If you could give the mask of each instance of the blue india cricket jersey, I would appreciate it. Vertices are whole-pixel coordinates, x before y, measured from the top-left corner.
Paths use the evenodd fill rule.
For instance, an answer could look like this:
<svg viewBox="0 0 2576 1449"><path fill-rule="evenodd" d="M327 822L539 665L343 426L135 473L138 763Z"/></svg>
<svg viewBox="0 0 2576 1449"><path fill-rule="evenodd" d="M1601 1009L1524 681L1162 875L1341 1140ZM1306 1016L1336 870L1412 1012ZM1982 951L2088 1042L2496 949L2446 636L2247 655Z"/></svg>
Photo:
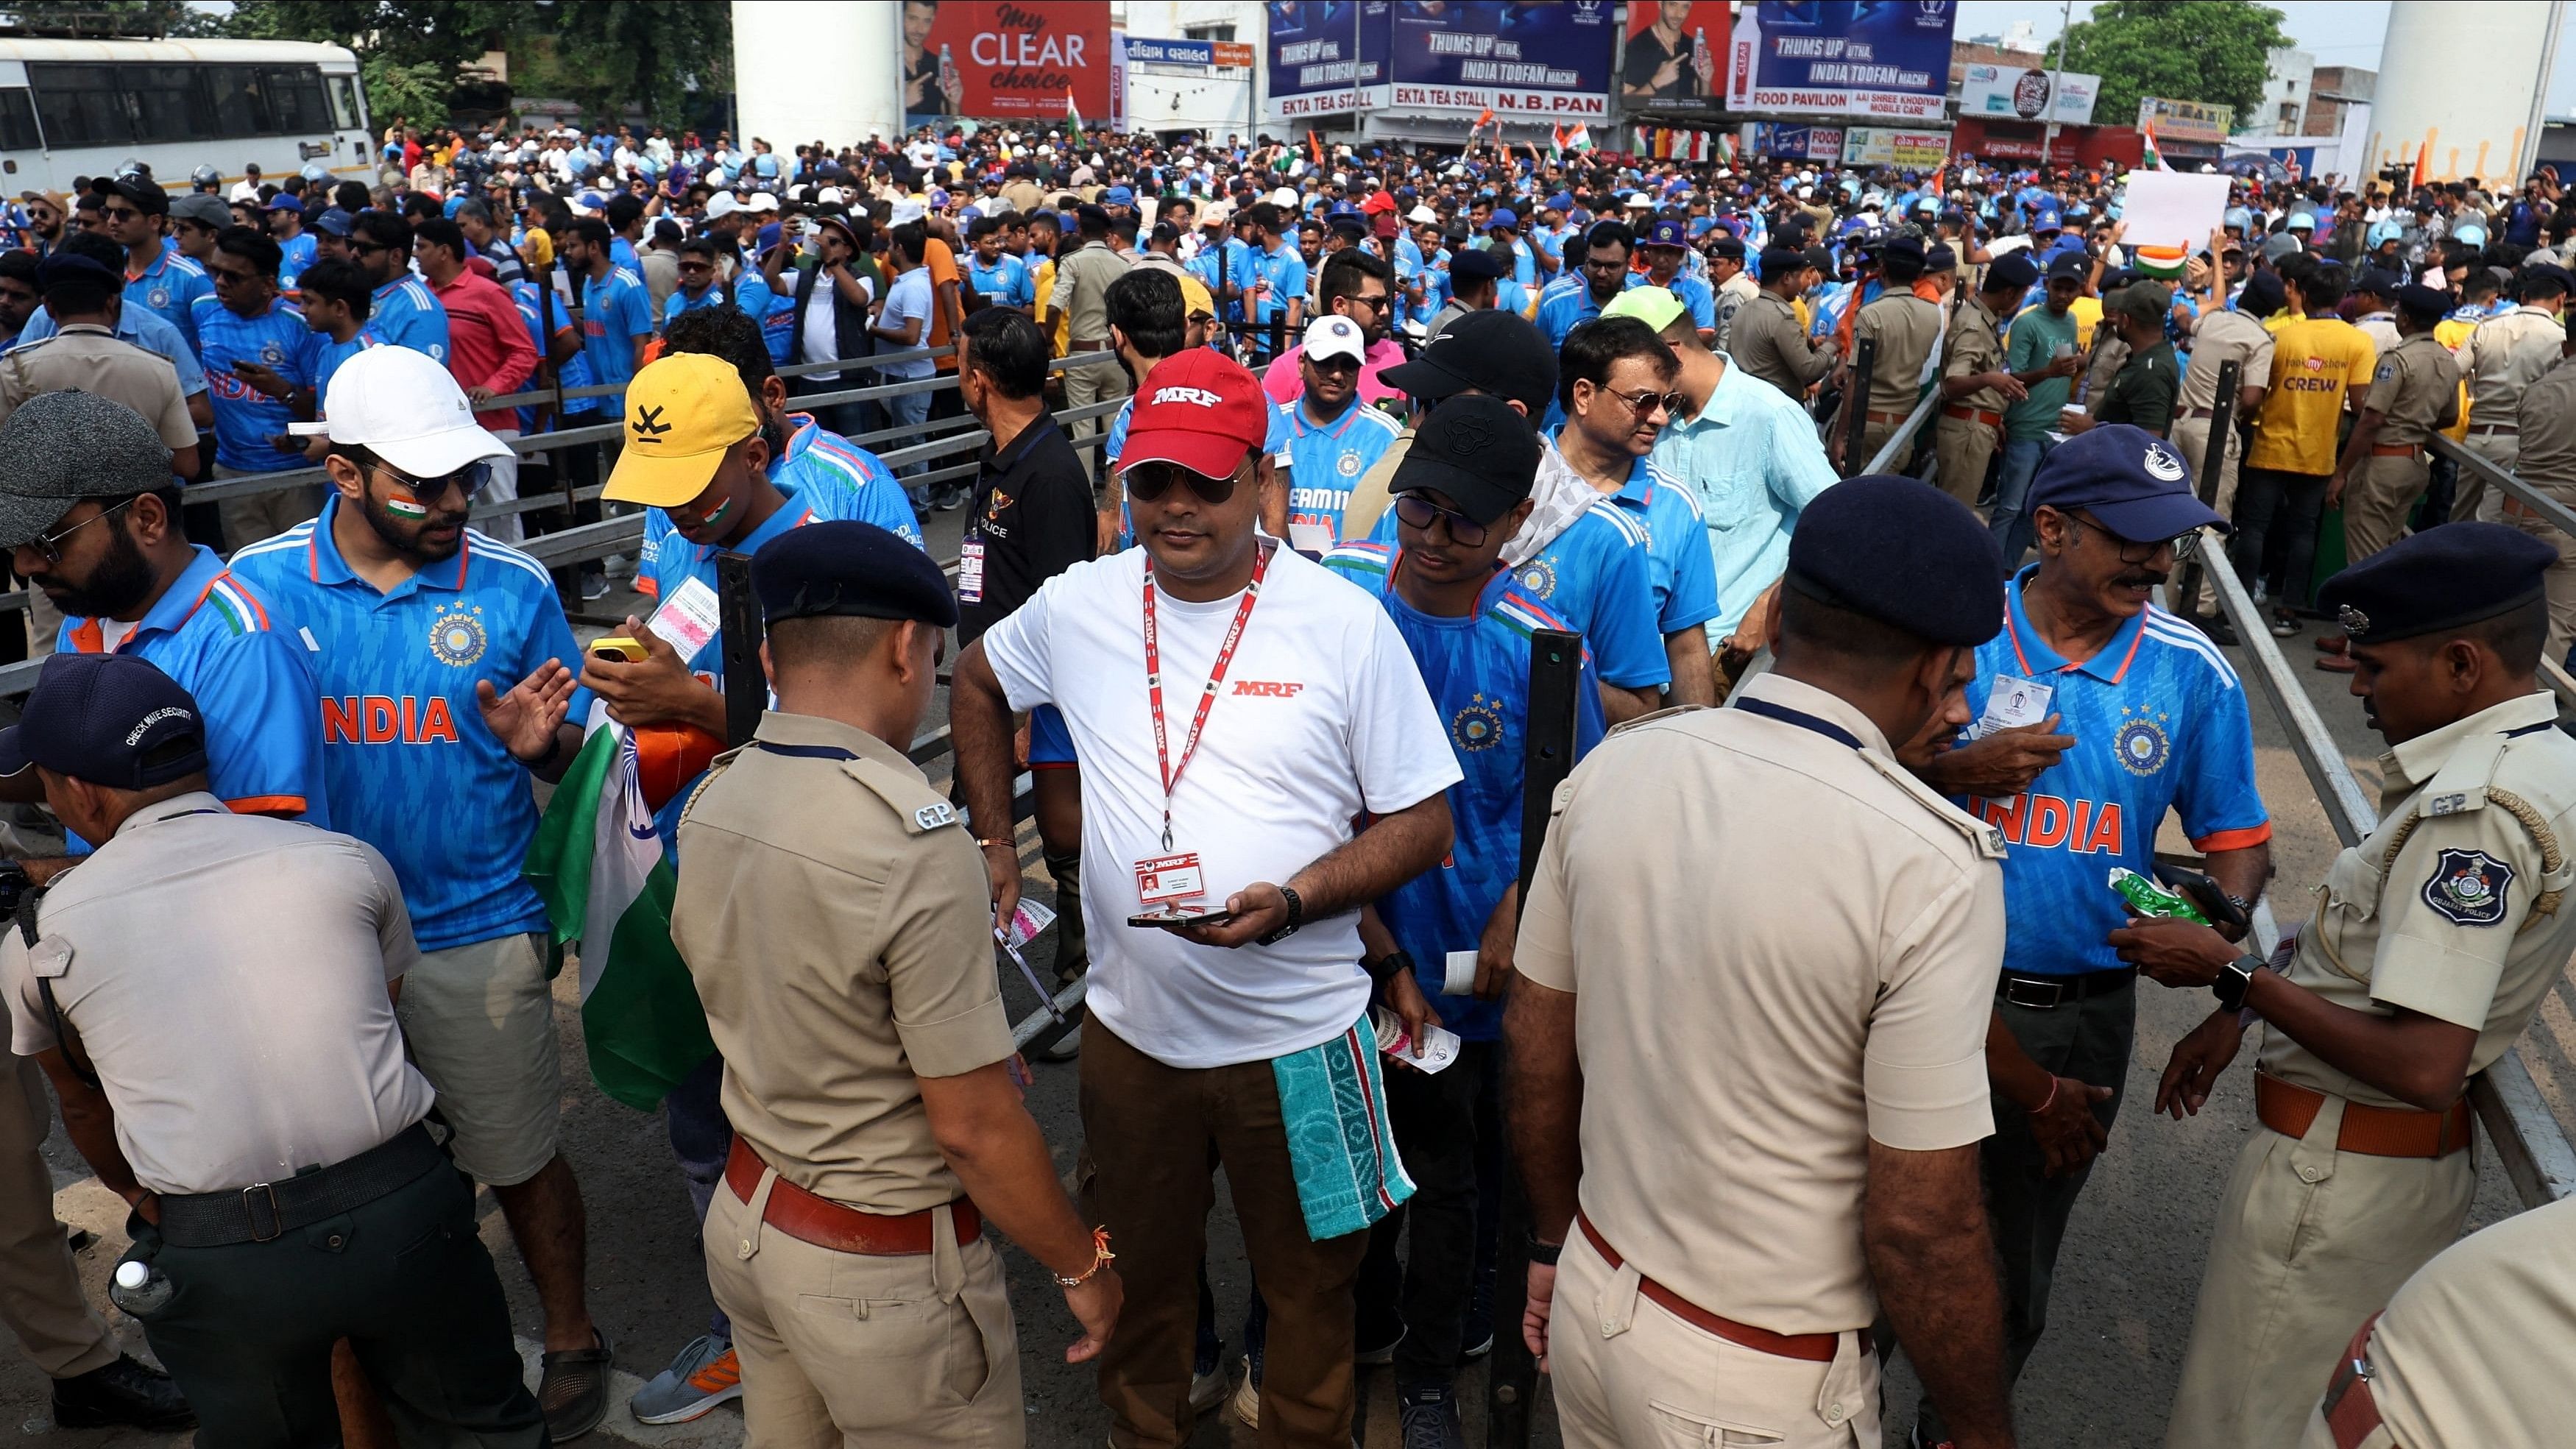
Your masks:
<svg viewBox="0 0 2576 1449"><path fill-rule="evenodd" d="M212 791L237 813L267 814L331 827L314 683L296 635L269 608L275 596L233 575L213 551L200 545L189 565L114 650L147 659L196 696L204 720ZM61 652L107 653L103 621L95 618L65 618L56 645ZM86 854L93 847L71 834L70 854Z"/></svg>
<svg viewBox="0 0 2576 1449"><path fill-rule="evenodd" d="M1331 426L1314 425L1305 415L1302 398L1274 406L1265 448L1274 458L1274 468L1286 471L1291 525L1303 523L1322 527L1334 542L1342 539L1342 519L1353 489L1398 436L1402 427L1391 417L1355 400Z"/></svg>
<svg viewBox="0 0 2576 1449"><path fill-rule="evenodd" d="M279 243L281 254L279 277L280 285L292 289L303 271L313 265L317 258L318 243L314 234L308 231Z"/></svg>
<svg viewBox="0 0 2576 1449"><path fill-rule="evenodd" d="M147 309L175 325L194 354L200 344L192 311L198 297L213 297L213 282L200 264L174 250L165 250L159 259L141 273L128 273L122 292L126 307Z"/></svg>
<svg viewBox="0 0 2576 1449"><path fill-rule="evenodd" d="M845 515L882 527L921 547L926 545L901 484L879 458L835 433L822 429L811 414L788 414L793 429L781 457L770 464L769 475L785 492L803 492L810 481L845 489L857 495L853 511Z"/></svg>
<svg viewBox="0 0 2576 1449"><path fill-rule="evenodd" d="M469 528L456 555L383 592L351 571L331 534L342 501L332 496L317 519L240 551L234 567L277 604L281 627L301 642L320 687L318 733L335 805L334 826L377 847L396 871L422 949L439 950L547 927L546 911L519 871L539 820L528 772L484 726L477 700L478 682L508 691L550 658L578 670L579 654L551 579L543 564ZM578 723L590 713L588 692L576 690L567 716Z"/></svg>
<svg viewBox="0 0 2576 1449"><path fill-rule="evenodd" d="M989 268L969 248L964 269L974 291L995 304L1007 306L1033 306L1035 301L1033 277L1023 260L1004 251Z"/></svg>
<svg viewBox="0 0 2576 1449"><path fill-rule="evenodd" d="M1651 580L1648 531L1644 521L1602 497L1532 558L1510 570L1519 593L1550 611L1583 636L1600 678L1623 689L1660 689L1670 683L1670 668L1657 623ZM1390 507L1380 517L1371 541L1397 543L1397 511Z"/></svg>
<svg viewBox="0 0 2576 1449"><path fill-rule="evenodd" d="M1549 283L1542 291L1535 321L1552 348L1561 348L1566 336L1577 326L1599 316L1603 305L1594 299L1587 279L1579 273L1559 278Z"/></svg>
<svg viewBox="0 0 2576 1449"><path fill-rule="evenodd" d="M362 326L348 343L333 341L327 334L315 333L311 363L318 410L327 409L329 381L349 358L368 348L385 345L370 327Z"/></svg>
<svg viewBox="0 0 2576 1449"><path fill-rule="evenodd" d="M235 364L247 361L272 369L294 386L316 386L315 355L320 337L307 326L298 310L282 299L273 299L267 311L256 317L241 317L209 294L193 304L201 361L206 370L217 441L215 460L227 469L243 472L273 472L308 466L302 451L282 451L271 442L297 420L287 401L259 391L232 373Z"/></svg>
<svg viewBox="0 0 2576 1449"><path fill-rule="evenodd" d="M1648 535L1649 579L1660 633L1667 635L1705 623L1720 613L1714 563L1703 513L1689 488L1646 458L1636 458L1627 484L1609 499L1619 508L1645 523Z"/></svg>
<svg viewBox="0 0 2576 1449"><path fill-rule="evenodd" d="M405 273L375 291L368 325L387 343L420 350L443 364L448 360L449 324L444 306L419 277Z"/></svg>
<svg viewBox="0 0 2576 1449"><path fill-rule="evenodd" d="M1518 589L1510 572L1498 570L1469 618L1425 615L1398 598L1392 581L1401 556L1391 543L1368 542L1341 546L1325 556L1324 565L1380 599L1417 664L1465 778L1446 792L1456 832L1453 847L1438 867L1415 877L1375 902L1382 920L1415 964L1417 979L1446 1026L1468 1040L1489 1041L1499 1037L1502 1003L1441 994L1448 952L1477 949L1489 917L1519 874L1531 637L1539 629L1571 630L1568 622ZM1586 650L1577 695L1576 752L1578 758L1601 739L1605 728L1592 658Z"/></svg>
<svg viewBox="0 0 2576 1449"><path fill-rule="evenodd" d="M2190 624L2152 606L2128 622L2089 660L2073 664L2053 652L2030 624L2021 599L2036 564L2009 581L2005 630L1978 650L1978 673L1966 691L1971 717L1981 717L2000 675L2032 680L2054 689L2048 708L2076 743L2022 794L2009 800L1968 800L1964 807L2001 829L2009 847L2004 864L2008 933L2003 966L2020 973L2055 976L2121 967L2104 937L2127 920L2122 901L2107 885L2108 872L2119 865L2151 876L2156 833L2168 809L2177 811L2192 846L2204 852L2246 849L2269 840L2272 826L2256 787L2247 704L2236 674L2214 645Z"/></svg>
<svg viewBox="0 0 2576 1449"><path fill-rule="evenodd" d="M1686 306L1697 328L1710 331L1716 326L1714 292L1704 278L1685 273L1676 275L1666 287ZM1627 278L1624 288L1629 289L1653 285L1648 273L1632 271Z"/></svg>
<svg viewBox="0 0 2576 1449"><path fill-rule="evenodd" d="M621 387L634 376L639 341L653 332L651 296L638 275L622 268L612 268L604 277L585 278L582 289L581 327L584 354L597 385ZM597 398L597 406L612 417L623 417L623 391Z"/></svg>

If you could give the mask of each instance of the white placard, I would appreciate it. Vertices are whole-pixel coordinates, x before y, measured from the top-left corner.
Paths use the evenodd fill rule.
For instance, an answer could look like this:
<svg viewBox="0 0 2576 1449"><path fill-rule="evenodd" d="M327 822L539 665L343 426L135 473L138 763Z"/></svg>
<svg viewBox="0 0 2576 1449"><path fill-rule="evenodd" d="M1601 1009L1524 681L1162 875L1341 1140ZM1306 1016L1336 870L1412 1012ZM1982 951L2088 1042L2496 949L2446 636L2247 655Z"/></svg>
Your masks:
<svg viewBox="0 0 2576 1449"><path fill-rule="evenodd" d="M2122 240L2129 247L2180 247L2196 250L2206 245L2210 234L2221 226L2233 178L2227 175L2160 171L2134 171L2128 174L2122 217L2126 225Z"/></svg>

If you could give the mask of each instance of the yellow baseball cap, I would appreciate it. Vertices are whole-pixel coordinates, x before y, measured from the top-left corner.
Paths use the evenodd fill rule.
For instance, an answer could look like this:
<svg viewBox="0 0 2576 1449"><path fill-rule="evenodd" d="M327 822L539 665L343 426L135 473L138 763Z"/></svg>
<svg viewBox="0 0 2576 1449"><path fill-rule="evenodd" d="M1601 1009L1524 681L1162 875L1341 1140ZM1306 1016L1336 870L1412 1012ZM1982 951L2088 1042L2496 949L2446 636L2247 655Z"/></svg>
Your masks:
<svg viewBox="0 0 2576 1449"><path fill-rule="evenodd" d="M761 423L737 370L723 359L706 354L672 353L659 358L634 375L625 392L623 449L602 495L609 500L669 508L689 502L704 492L728 448L758 431Z"/></svg>

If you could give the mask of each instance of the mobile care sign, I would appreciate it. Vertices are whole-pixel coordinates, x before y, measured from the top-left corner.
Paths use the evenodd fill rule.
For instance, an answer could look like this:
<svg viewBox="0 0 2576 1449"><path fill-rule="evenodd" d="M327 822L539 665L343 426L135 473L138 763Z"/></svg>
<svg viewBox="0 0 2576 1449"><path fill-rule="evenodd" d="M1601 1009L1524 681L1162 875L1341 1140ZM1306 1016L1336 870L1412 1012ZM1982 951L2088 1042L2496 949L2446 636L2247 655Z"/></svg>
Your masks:
<svg viewBox="0 0 2576 1449"><path fill-rule="evenodd" d="M1762 0L1740 16L1728 46L1728 108L1741 112L1867 117L1886 121L1939 122L1945 120L1951 45L1956 16L1955 0Z"/></svg>

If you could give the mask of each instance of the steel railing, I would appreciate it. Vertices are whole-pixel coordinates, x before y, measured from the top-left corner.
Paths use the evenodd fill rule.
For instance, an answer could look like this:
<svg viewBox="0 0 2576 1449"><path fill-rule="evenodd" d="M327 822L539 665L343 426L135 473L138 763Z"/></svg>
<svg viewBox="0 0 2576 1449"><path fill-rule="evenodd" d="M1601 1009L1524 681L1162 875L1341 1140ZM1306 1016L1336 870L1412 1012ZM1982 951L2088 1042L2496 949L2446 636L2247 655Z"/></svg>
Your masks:
<svg viewBox="0 0 2576 1449"><path fill-rule="evenodd" d="M2484 481L2531 511L2561 532L2576 538L2576 511L2518 476L2446 436L2437 434L2430 439L2430 451L2478 474ZM2541 672L2543 682L2560 698L2562 719L2576 713L2576 676L2572 676L2560 660L2543 657Z"/></svg>

